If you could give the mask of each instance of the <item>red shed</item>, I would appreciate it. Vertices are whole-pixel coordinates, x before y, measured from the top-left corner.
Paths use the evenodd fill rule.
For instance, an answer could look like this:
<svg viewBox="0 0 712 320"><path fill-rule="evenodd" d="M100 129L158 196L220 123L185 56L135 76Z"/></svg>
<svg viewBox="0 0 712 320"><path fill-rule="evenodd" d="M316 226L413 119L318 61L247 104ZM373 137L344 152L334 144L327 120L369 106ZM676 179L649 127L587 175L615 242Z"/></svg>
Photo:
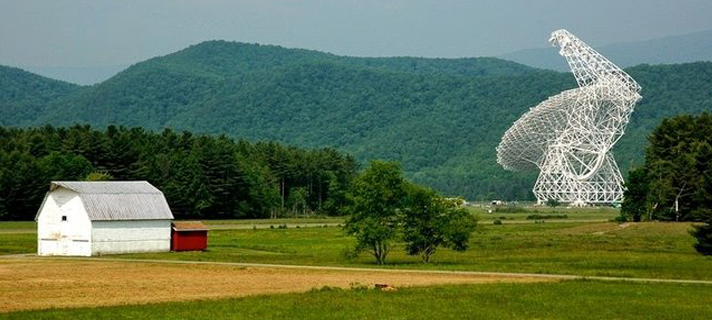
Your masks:
<svg viewBox="0 0 712 320"><path fill-rule="evenodd" d="M171 246L171 251L189 251L204 250L207 248L208 228L200 221L175 221L172 223Z"/></svg>

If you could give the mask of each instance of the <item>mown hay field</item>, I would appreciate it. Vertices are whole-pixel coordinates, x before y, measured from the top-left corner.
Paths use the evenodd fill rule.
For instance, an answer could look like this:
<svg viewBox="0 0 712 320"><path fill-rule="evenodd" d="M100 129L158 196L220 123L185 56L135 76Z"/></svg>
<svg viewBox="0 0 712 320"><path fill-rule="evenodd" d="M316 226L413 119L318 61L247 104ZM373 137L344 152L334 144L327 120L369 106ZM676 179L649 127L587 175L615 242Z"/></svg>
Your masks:
<svg viewBox="0 0 712 320"><path fill-rule="evenodd" d="M496 276L343 270L319 270L228 266L224 265L148 263L71 259L33 258L0 258L0 312L37 309L140 304L173 301L183 301L307 291L311 289L325 286L347 288L354 285L373 287L377 284L385 284L397 288L428 285L505 282L541 282L554 280L525 277Z"/></svg>

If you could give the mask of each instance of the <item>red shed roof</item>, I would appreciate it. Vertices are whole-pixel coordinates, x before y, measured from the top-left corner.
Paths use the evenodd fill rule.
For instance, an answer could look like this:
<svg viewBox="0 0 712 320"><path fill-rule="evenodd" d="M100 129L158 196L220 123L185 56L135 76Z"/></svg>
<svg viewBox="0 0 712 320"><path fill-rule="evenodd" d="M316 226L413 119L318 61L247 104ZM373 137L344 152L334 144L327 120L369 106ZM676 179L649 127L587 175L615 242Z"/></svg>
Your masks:
<svg viewBox="0 0 712 320"><path fill-rule="evenodd" d="M209 230L206 225L199 221L174 221L172 224L172 229L178 231L207 231Z"/></svg>

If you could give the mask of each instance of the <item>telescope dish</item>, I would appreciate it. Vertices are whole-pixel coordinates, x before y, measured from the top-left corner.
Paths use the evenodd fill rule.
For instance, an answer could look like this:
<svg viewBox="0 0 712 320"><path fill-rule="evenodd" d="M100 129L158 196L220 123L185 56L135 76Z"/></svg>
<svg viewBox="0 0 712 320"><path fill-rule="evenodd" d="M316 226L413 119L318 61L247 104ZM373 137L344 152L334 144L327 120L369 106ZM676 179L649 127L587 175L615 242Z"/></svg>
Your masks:
<svg viewBox="0 0 712 320"><path fill-rule="evenodd" d="M626 73L582 41L566 30L559 30L552 33L550 43L560 47L560 53L567 61L580 87L565 91L549 98L527 112L506 131L497 149L497 162L510 171L540 170L540 174L534 187L534 193L540 203L552 200L579 205L621 202L623 195L623 179L611 152L612 147L624 133L635 104L641 99L639 85Z"/></svg>

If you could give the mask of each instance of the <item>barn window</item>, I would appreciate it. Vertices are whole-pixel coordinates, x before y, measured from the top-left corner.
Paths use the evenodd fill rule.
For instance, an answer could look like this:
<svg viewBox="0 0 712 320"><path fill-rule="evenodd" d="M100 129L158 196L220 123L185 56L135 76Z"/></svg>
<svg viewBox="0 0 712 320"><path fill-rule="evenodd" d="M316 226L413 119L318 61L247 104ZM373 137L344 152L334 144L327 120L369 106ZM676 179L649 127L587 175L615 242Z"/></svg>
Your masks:
<svg viewBox="0 0 712 320"><path fill-rule="evenodd" d="M61 219L63 221L67 221L67 216L65 215L63 215Z"/></svg>

